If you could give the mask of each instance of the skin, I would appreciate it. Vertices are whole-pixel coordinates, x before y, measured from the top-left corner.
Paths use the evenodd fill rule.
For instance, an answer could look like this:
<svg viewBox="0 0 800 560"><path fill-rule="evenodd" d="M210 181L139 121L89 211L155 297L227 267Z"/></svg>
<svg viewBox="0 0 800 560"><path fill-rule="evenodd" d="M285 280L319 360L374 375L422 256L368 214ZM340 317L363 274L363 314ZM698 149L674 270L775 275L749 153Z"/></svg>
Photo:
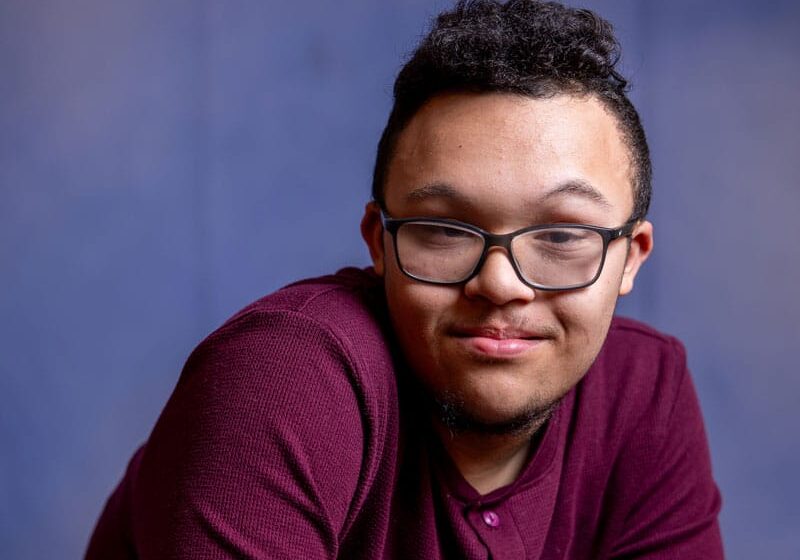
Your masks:
<svg viewBox="0 0 800 560"><path fill-rule="evenodd" d="M382 230L378 206L369 203L362 221L362 231L377 273L383 276L390 315L402 350L418 379L434 398L453 397L472 420L486 429L451 431L433 414L431 419L443 445L467 481L484 494L515 480L530 453L532 437L546 418L531 411L546 411L579 382L597 355L605 339L618 296L631 292L638 269L652 250L652 225L644 220L637 225L630 242L615 240L609 247L603 272L597 282L586 288L563 292L542 292L526 286L517 277L504 249L492 247L479 274L463 285L450 286L434 285L411 280L398 268L390 235ZM542 100L502 93L481 94L461 93L435 96L420 109L401 134L389 166L385 190L386 208L394 219L420 216L453 218L499 234L536 224L567 222L618 228L628 220L634 207L630 155L613 117L595 97L561 95ZM492 340L520 349L508 355L492 351ZM521 429L489 431L520 418L527 418Z"/></svg>

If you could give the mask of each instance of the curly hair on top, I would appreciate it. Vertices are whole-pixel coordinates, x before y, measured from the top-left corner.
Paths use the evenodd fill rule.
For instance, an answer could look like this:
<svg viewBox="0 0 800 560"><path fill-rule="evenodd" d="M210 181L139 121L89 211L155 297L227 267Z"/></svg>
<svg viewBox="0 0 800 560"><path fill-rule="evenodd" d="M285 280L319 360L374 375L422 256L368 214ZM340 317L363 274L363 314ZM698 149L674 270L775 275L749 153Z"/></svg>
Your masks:
<svg viewBox="0 0 800 560"><path fill-rule="evenodd" d="M622 136L628 147L633 168L634 209L632 219L644 218L649 208L651 196L651 164L646 137L637 112L627 96L628 83L615 68L620 57L620 47L610 23L589 10L571 8L558 3L533 0L513 0L503 3L493 0L460 0L452 10L444 12L437 17L432 28L400 71L394 84L394 105L378 146L372 186L373 199L384 206L383 192L389 165L399 135L417 111L432 97L445 92L508 92L536 98L545 98L560 94L596 96L617 119Z"/></svg>

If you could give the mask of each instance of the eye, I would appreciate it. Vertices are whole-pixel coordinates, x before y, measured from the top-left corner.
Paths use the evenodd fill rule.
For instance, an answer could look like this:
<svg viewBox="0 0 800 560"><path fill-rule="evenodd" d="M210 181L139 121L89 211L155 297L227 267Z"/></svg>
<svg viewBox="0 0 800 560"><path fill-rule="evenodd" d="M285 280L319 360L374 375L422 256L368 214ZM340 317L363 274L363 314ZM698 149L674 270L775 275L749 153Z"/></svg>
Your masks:
<svg viewBox="0 0 800 560"><path fill-rule="evenodd" d="M549 228L533 231L521 238L514 248L519 251L529 251L541 255L546 255L550 258L574 258L588 254L594 254L598 248L602 249L602 237L592 230L580 228Z"/></svg>
<svg viewBox="0 0 800 560"><path fill-rule="evenodd" d="M425 243L431 247L448 248L454 248L472 244L480 240L476 235L466 230L445 225L433 224L419 224L418 234Z"/></svg>
<svg viewBox="0 0 800 560"><path fill-rule="evenodd" d="M577 243L585 239L585 236L578 232L572 230L562 229L557 230L545 230L538 233L535 238L537 241L555 245L568 245L573 243Z"/></svg>
<svg viewBox="0 0 800 560"><path fill-rule="evenodd" d="M478 235L463 228L440 223L418 222L411 222L403 225L399 232L398 240L406 247L415 247L420 250L437 251L466 250L482 244L482 238Z"/></svg>
<svg viewBox="0 0 800 560"><path fill-rule="evenodd" d="M445 226L429 226L431 229L431 235L437 235L442 236L453 239L461 239L474 237L474 234L467 231L451 227Z"/></svg>

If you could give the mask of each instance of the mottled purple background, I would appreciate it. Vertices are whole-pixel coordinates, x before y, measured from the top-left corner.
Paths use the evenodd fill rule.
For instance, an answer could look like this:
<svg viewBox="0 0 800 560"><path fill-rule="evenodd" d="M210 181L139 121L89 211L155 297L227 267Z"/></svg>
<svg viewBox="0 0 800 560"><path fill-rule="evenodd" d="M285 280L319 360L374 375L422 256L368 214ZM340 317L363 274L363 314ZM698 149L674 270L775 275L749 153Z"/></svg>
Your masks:
<svg viewBox="0 0 800 560"><path fill-rule="evenodd" d="M208 1L3 0L0 4L0 516L0 558L79 557L98 513L135 446L147 436L190 350L206 334L245 303L292 280L368 261L358 233L358 220L367 197L375 145L388 112L393 75L442 0L341 0L337 2ZM794 1L590 1L616 24L625 46L625 63L654 153L656 252L622 310L680 336L686 342L707 421L716 475L725 497L722 522L729 558L800 559L800 397L796 352L800 346L800 109L800 4Z"/></svg>

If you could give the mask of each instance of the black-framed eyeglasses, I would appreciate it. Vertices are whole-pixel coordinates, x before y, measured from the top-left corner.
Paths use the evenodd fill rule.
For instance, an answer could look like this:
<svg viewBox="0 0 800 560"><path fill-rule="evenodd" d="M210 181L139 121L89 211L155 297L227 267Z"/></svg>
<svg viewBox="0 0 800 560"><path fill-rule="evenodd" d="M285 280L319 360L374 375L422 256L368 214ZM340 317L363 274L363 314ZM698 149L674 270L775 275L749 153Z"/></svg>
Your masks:
<svg viewBox="0 0 800 560"><path fill-rule="evenodd" d="M492 234L470 224L450 219L419 217L394 219L381 211L383 228L392 235L397 263L402 272L413 279L434 284L458 284L467 282L479 273L490 248L495 246L504 248L517 275L524 284L539 290L557 291L583 288L593 284L601 274L609 244L616 239L630 236L638 220L631 220L617 229L581 224L566 223L537 225L524 228L505 234Z"/></svg>

